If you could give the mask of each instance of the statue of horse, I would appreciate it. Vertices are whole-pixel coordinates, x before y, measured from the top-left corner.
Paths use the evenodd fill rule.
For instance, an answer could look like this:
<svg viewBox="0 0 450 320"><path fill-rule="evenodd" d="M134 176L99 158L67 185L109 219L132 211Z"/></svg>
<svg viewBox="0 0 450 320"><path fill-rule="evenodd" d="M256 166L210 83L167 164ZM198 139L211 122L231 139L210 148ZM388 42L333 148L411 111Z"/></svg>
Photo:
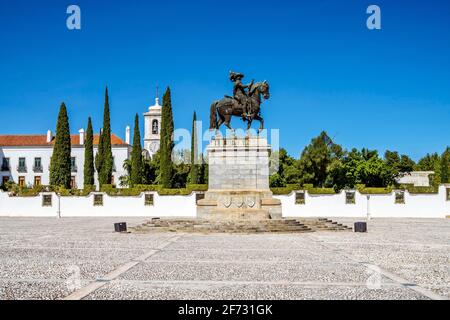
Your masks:
<svg viewBox="0 0 450 320"><path fill-rule="evenodd" d="M225 124L229 129L233 130L230 124L232 116L237 116L241 118L244 110L243 106L235 99L233 97L225 96L225 98L216 101L211 104L210 113L210 130L219 129L222 124ZM249 89L248 94L248 102L250 105L250 114L248 118L242 119L247 122L247 130L251 128L252 121L256 119L260 122L260 131L264 129L264 121L260 114L260 106L262 102L261 95L267 100L270 96L269 91L269 85L267 81L254 83Z"/></svg>

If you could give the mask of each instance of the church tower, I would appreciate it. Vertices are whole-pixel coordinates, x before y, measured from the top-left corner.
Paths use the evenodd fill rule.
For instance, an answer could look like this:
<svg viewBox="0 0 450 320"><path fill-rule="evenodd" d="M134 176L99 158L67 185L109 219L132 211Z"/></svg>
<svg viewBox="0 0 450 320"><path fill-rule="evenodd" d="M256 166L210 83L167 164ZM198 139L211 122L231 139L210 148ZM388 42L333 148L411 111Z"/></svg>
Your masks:
<svg viewBox="0 0 450 320"><path fill-rule="evenodd" d="M159 150L160 146L160 134L161 126L162 108L159 103L159 99L157 96L155 99L155 105L149 107L148 112L144 113L144 149L148 151L149 155L152 156Z"/></svg>

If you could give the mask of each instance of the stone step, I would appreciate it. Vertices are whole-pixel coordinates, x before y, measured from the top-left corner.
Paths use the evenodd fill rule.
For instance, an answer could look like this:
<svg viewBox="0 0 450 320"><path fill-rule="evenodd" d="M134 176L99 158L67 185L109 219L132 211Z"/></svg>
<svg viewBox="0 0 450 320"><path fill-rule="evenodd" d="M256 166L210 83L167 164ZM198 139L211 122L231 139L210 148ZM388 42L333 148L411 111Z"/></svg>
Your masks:
<svg viewBox="0 0 450 320"><path fill-rule="evenodd" d="M312 230L307 226L294 219L278 219L256 220L221 220L185 219L153 219L133 229L137 232L155 231L178 232L215 232L238 233L267 232L280 233L285 232L289 233L296 232L311 232Z"/></svg>
<svg viewBox="0 0 450 320"><path fill-rule="evenodd" d="M292 219L275 219L253 220L246 219L236 220L219 220L197 219L164 219L154 218L132 229L137 232L149 232L153 231L168 232L195 232L208 233L212 232L223 233L283 233L322 231L344 231L353 230L351 228L326 218L312 219L308 218Z"/></svg>

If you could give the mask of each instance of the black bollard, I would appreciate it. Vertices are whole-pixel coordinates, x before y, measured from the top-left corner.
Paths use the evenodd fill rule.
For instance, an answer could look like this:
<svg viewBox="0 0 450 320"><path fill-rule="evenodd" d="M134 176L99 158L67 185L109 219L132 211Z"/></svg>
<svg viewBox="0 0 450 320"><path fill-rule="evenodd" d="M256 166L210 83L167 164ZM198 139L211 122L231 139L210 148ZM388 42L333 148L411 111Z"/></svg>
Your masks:
<svg viewBox="0 0 450 320"><path fill-rule="evenodd" d="M355 222L354 225L354 232L367 232L367 223L365 222Z"/></svg>
<svg viewBox="0 0 450 320"><path fill-rule="evenodd" d="M127 232L127 227L126 222L121 222L119 223L114 223L114 226L115 232Z"/></svg>

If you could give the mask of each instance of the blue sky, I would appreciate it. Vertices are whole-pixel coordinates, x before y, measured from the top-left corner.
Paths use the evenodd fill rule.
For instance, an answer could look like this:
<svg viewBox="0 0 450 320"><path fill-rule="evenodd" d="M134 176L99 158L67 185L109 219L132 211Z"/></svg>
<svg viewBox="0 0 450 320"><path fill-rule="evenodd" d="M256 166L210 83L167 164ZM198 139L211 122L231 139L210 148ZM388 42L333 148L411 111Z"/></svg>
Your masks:
<svg viewBox="0 0 450 320"><path fill-rule="evenodd" d="M344 147L371 148L383 152L388 149L408 154L416 160L428 152L441 152L450 142L450 2L445 0L391 1L334 0L324 1L229 1L92 1L0 1L0 134L45 133L48 128L54 128L60 102L64 101L68 107L72 133L86 126L87 117L92 116L96 132L101 125L104 87L109 85L113 131L123 138L125 125L132 125L135 112L142 114L154 100L156 85L172 87L175 127L190 128L193 110L208 125L210 102L231 92L232 85L228 78L228 70L235 70L246 74L245 80L269 80L271 87L271 99L263 104L262 109L267 129L280 128L280 144L297 158L310 139L324 130ZM382 30L371 31L366 28L366 8L371 4L380 5L382 15ZM72 3L81 7L82 30L71 31L66 28L66 9ZM241 120L233 119L232 125L242 126Z"/></svg>

